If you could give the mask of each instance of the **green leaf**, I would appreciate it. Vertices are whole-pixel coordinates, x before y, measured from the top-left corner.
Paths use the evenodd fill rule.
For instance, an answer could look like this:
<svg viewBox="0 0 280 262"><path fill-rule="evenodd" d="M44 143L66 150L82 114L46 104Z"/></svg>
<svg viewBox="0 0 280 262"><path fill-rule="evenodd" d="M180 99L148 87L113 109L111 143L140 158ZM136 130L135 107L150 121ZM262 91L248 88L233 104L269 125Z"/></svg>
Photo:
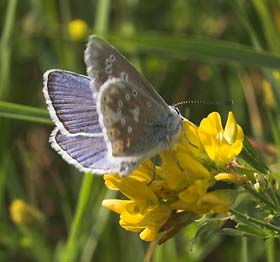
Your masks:
<svg viewBox="0 0 280 262"><path fill-rule="evenodd" d="M139 33L136 35L119 35L110 34L106 35L106 39L119 48L126 52L130 52L135 53L135 51L156 54L169 57L181 59L195 59L210 62L221 62L230 64L255 65L271 68L279 68L280 61L280 57L269 53L268 52L258 51L251 47L246 46L231 42L206 38L190 38L186 36L182 37L180 36L157 33Z"/></svg>
<svg viewBox="0 0 280 262"><path fill-rule="evenodd" d="M225 235L237 237L255 237L255 235L247 232L242 231L235 229L229 228L226 228L222 229L222 230Z"/></svg>
<svg viewBox="0 0 280 262"><path fill-rule="evenodd" d="M271 172L265 163L265 162L263 158L259 152L257 152L246 137L244 137L243 146L242 152L241 152L240 156L249 164L255 169L261 172L261 173L268 174Z"/></svg>
<svg viewBox="0 0 280 262"><path fill-rule="evenodd" d="M249 225L253 227L259 228L259 227L263 228L272 232L276 232L279 236L280 231L280 227L276 225L270 224L272 223L267 223L262 220L257 219L246 214L244 214L232 208L231 207L230 211L234 216L234 220L237 222L244 224Z"/></svg>
<svg viewBox="0 0 280 262"><path fill-rule="evenodd" d="M249 234L250 234L255 237L267 238L268 236L267 232L266 232L259 227L255 224L252 226L253 225L243 224L241 223L237 225L238 230L240 230Z"/></svg>
<svg viewBox="0 0 280 262"><path fill-rule="evenodd" d="M196 238L206 239L211 235L218 231L218 230L221 226L221 222L218 220L209 220L200 226L196 234Z"/></svg>
<svg viewBox="0 0 280 262"><path fill-rule="evenodd" d="M10 118L15 119L34 122L46 124L51 125L53 125L53 123L50 119L47 110L37 108L18 104L1 101L0 102L0 117Z"/></svg>

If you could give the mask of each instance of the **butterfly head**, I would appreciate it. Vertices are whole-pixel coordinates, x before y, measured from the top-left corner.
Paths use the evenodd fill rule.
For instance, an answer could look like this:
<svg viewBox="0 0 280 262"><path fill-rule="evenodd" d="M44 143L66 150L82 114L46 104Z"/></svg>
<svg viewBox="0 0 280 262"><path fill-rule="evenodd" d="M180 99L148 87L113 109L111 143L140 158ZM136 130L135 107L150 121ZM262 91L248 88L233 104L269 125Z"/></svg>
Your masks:
<svg viewBox="0 0 280 262"><path fill-rule="evenodd" d="M177 136L180 130L182 125L181 124L182 117L180 112L178 108L174 106L170 106L169 105L170 111L167 118L167 133L169 138L171 139Z"/></svg>

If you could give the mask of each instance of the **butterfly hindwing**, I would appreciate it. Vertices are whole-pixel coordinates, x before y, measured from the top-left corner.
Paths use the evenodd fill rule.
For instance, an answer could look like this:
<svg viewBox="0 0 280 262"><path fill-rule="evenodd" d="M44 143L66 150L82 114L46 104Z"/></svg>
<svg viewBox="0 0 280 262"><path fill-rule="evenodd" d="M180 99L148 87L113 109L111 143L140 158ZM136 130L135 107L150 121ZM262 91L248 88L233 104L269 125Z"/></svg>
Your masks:
<svg viewBox="0 0 280 262"><path fill-rule="evenodd" d="M97 108L100 118L100 123L103 128L108 149L111 153L113 157L125 157L139 159L147 158L160 148L166 144L166 139L168 135L167 122L175 120L176 115L171 114L167 114L165 110L161 110L154 101L148 98L140 92L140 94L129 82L119 79L114 78L109 80L101 87L100 94L97 101Z"/></svg>
<svg viewBox="0 0 280 262"><path fill-rule="evenodd" d="M50 137L50 141L53 148L69 163L75 166L80 170L84 172L90 172L98 174L102 174L110 172L116 172L120 169L116 163L112 163L108 158L107 149L106 144L103 137L89 137L81 135L73 136L69 136L65 135L56 127L52 133Z"/></svg>

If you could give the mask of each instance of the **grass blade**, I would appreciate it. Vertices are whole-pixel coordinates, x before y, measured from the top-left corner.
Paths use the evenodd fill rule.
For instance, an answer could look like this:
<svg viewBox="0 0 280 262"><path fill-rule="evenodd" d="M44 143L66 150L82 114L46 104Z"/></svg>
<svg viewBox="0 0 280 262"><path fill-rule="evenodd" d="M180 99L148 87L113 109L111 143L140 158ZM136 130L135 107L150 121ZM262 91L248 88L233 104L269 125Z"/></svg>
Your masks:
<svg viewBox="0 0 280 262"><path fill-rule="evenodd" d="M85 212L87 207L88 207L88 202L91 192L92 185L94 180L94 176L91 174L84 174L84 176L81 187L77 206L75 214L70 231L69 235L67 240L66 247L63 257L63 261L67 262L68 261L76 261L80 252L81 247L77 244L79 243L80 229L84 223L83 218Z"/></svg>
<svg viewBox="0 0 280 262"><path fill-rule="evenodd" d="M109 34L106 38L115 45L126 52L133 52L137 48L139 52L145 52L181 59L195 59L203 61L232 64L251 65L257 65L262 67L275 68L279 68L280 60L280 56L274 55L270 53L262 51L258 51L251 47L226 41L203 38L192 38L173 36L157 33L144 33L146 34L128 35L130 36L120 35L115 35Z"/></svg>
<svg viewBox="0 0 280 262"><path fill-rule="evenodd" d="M17 0L10 0L7 9L3 31L1 36L0 45L0 65L1 63L0 72L0 97L2 97L6 95L7 90L9 86L8 83L10 71L11 48L10 43L9 44L13 30L15 20L15 16L17 4Z"/></svg>
<svg viewBox="0 0 280 262"><path fill-rule="evenodd" d="M34 122L46 124L50 125L54 125L53 124L49 117L47 110L37 108L18 104L1 101L0 102L0 117L10 118L15 119Z"/></svg>

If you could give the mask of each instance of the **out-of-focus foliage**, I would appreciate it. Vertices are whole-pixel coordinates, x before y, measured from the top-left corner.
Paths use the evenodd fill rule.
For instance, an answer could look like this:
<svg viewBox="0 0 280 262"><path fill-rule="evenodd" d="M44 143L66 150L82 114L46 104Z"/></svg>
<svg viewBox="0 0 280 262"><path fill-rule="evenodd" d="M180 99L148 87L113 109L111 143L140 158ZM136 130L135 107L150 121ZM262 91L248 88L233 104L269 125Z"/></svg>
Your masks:
<svg viewBox="0 0 280 262"><path fill-rule="evenodd" d="M153 253L153 261L243 261L247 245L249 261L279 261L279 240L265 242L260 238L245 238L212 233L218 226L215 221L203 226L199 222L187 227L176 237L157 247L143 243L136 234L126 232L118 226L118 217L101 207L102 199L117 197L115 193L105 191L102 178L80 173L71 166L67 165L49 146L48 137L52 127L47 117L46 108L42 93L42 75L47 69L58 68L86 74L83 58L86 41L85 34L98 34L109 40L127 56L130 60L146 77L169 104L185 100L198 100L213 101L217 104L205 103L180 106L181 113L196 124L211 111L218 111L225 120L228 112L232 110L246 137L253 137L252 143L265 157L275 176L279 179L278 151L280 140L280 116L279 112L280 98L279 56L280 44L280 0L234 0L230 1L184 0L145 1L129 0L114 1L106 0L40 0L0 0L0 219L0 261L79 261L142 261ZM33 226L15 223L9 211L17 199L24 201L30 212L24 215L40 214L44 219ZM245 212L257 215L255 207L248 195L241 192L235 205ZM84 21L73 29L73 22L77 19ZM226 102L233 100L233 106Z"/></svg>

